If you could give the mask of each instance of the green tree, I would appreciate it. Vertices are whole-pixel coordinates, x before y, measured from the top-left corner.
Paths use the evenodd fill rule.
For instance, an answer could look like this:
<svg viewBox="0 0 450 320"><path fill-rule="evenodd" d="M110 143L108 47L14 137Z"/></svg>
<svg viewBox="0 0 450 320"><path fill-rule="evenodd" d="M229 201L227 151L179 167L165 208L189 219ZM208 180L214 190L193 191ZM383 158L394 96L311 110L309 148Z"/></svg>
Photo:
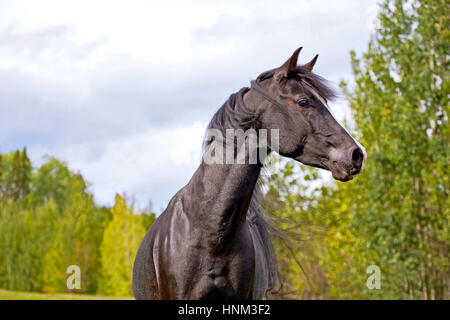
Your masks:
<svg viewBox="0 0 450 320"><path fill-rule="evenodd" d="M53 157L47 156L47 161L43 164L41 166L32 177L33 195L33 204L35 205L44 204L52 198L57 204L60 211L62 212L70 197L72 190L72 186L77 186L77 174L71 171L66 163L59 160Z"/></svg>
<svg viewBox="0 0 450 320"><path fill-rule="evenodd" d="M450 13L447 1L416 0L412 1L387 0L380 6L379 25L368 46L367 51L360 57L351 52L354 82L350 84L342 84L356 123L354 136L367 148L368 158L364 172L355 180L345 183L335 182L329 186L325 185L314 195L306 190L280 187L281 182L288 182L296 177L288 165L282 171L286 177L269 181L269 191L266 196L270 216L289 217L297 222L310 221L323 228L324 233L318 233L308 244L312 250L304 250L294 255L303 268L311 283L294 267L299 264L288 253L277 247L292 289L298 296L340 298L449 299L449 253L450 238L449 229L449 159L447 151L449 143L448 106L449 87L448 78L449 21ZM373 264L381 268L381 290L370 290L366 287L367 267ZM297 217L289 212L299 212ZM301 250L301 243L294 248Z"/></svg>
<svg viewBox="0 0 450 320"><path fill-rule="evenodd" d="M7 201L0 201L0 287L7 288L12 290L33 291L40 291L42 288L42 281L41 274L44 264L44 258L48 249L58 212L54 202L50 201L46 207L41 206L34 208L24 208L15 201L11 200Z"/></svg>
<svg viewBox="0 0 450 320"><path fill-rule="evenodd" d="M132 294L131 287L132 269L135 256L138 248L144 236L146 231L143 225L142 216L138 215L134 215L132 209L128 207L125 199L116 194L115 203L111 210L112 218L104 233L103 241L101 249L102 282L101 289L102 293L111 295L126 296Z"/></svg>
<svg viewBox="0 0 450 320"><path fill-rule="evenodd" d="M19 200L20 190L19 188L20 184L20 151L18 150L14 152L13 157L10 174L9 178L7 182L7 197L14 200Z"/></svg>
<svg viewBox="0 0 450 320"><path fill-rule="evenodd" d="M315 205L321 192L320 183L316 183L319 179L317 170L304 166L300 166L294 161L281 160L281 168L269 169L269 175L263 176L263 183L266 188L263 203L269 223L275 227L272 232L273 244L278 260L278 269L280 280L277 296L284 298L304 299L321 297L325 289L321 288L326 284L324 272L319 260L323 244L321 240L326 232L325 227L324 214L317 215ZM280 161L278 156L271 155L270 160L276 162Z"/></svg>
<svg viewBox="0 0 450 320"><path fill-rule="evenodd" d="M5 184L4 179L4 171L5 171L3 162L3 154L0 153L0 202L4 197Z"/></svg>
<svg viewBox="0 0 450 320"><path fill-rule="evenodd" d="M155 220L156 218L156 214L153 212L143 212L141 213L143 221L143 225L145 229L145 230L149 230L151 226Z"/></svg>
<svg viewBox="0 0 450 320"><path fill-rule="evenodd" d="M69 265L77 265L81 271L81 292L94 292L96 287L95 269L99 267L99 248L96 239L97 228L102 227L98 225L93 204L93 197L90 193L86 192L86 183L81 175L74 174L71 183L69 196L62 212L59 216L57 220L50 247L45 256L45 263L43 271L44 291L49 292L62 292L66 290L66 270Z"/></svg>
<svg viewBox="0 0 450 320"><path fill-rule="evenodd" d="M360 197L354 206L352 228L364 237L368 259L381 267L384 278L384 293L389 293L393 297L433 299L448 298L449 278L449 234L448 230L449 206L448 147L449 143L448 110L449 85L448 80L448 55L450 11L447 1L385 1L379 16L380 26L362 59L351 53L355 85L352 89L344 85L362 142L367 147L369 156L365 173L347 189L358 193Z"/></svg>
<svg viewBox="0 0 450 320"><path fill-rule="evenodd" d="M15 151L5 155L0 154L0 167L2 196L0 196L0 287L12 290L53 292L67 291L66 284L67 274L65 273L69 265L78 265L81 270L81 293L96 293L102 291L111 294L128 295L131 278L131 268L136 250L143 236L156 218L150 207L140 215L134 215L132 209L127 207L123 198L116 199L116 206L112 209L95 205L93 196L88 190L88 185L80 173L75 173L68 168L67 164L51 157L34 172L25 150ZM110 267L112 262L115 266L119 266L116 274ZM103 235L107 226L109 226L109 235ZM113 239L115 233L120 233L121 238ZM31 176L31 183L21 183L28 181ZM102 264L101 257L102 253L104 258ZM120 252L114 249L116 245ZM116 219L111 223L114 215Z"/></svg>
<svg viewBox="0 0 450 320"><path fill-rule="evenodd" d="M30 188L32 172L32 167L31 162L27 154L27 151L25 146L20 154L19 170L18 174L19 188L20 191L19 196L19 200L21 201L27 197L30 192Z"/></svg>
<svg viewBox="0 0 450 320"><path fill-rule="evenodd" d="M30 191L30 187L32 171L32 167L25 148L21 151L17 150L4 157L4 162L2 156L2 161L0 169L2 178L0 184L0 188L5 197L17 201L22 202L29 193Z"/></svg>

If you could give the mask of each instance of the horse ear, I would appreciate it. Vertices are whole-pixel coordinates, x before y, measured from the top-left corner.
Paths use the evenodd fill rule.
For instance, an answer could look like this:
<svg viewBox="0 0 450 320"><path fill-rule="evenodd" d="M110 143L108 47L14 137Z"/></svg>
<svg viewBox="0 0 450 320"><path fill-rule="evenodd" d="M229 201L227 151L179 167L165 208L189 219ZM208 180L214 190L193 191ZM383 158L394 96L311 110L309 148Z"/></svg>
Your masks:
<svg viewBox="0 0 450 320"><path fill-rule="evenodd" d="M311 72L316 62L319 55L317 53L314 58L309 62L303 66L306 69Z"/></svg>
<svg viewBox="0 0 450 320"><path fill-rule="evenodd" d="M299 47L301 48L296 49L290 58L275 72L274 77L276 81L280 81L284 78L288 76L288 74L296 69L299 54L303 47Z"/></svg>

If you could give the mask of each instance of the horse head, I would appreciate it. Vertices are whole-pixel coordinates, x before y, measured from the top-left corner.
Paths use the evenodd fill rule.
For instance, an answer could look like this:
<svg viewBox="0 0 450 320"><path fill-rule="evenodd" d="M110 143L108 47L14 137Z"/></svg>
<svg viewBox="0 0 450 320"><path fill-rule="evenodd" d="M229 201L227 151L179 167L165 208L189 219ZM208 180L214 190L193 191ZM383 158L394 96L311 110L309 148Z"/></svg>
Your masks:
<svg viewBox="0 0 450 320"><path fill-rule="evenodd" d="M323 78L313 73L312 70L317 60L317 55L305 65L297 66L298 55L301 49L299 47L281 67L266 72L259 76L257 80L252 83L252 88L262 94L269 101L261 104L258 111L260 124L262 128L279 130L278 152L283 156L292 158L306 165L320 168L331 171L334 178L341 181L347 181L351 179L362 171L367 156L365 150L338 122L333 116L326 101L335 97L335 93L326 84Z"/></svg>

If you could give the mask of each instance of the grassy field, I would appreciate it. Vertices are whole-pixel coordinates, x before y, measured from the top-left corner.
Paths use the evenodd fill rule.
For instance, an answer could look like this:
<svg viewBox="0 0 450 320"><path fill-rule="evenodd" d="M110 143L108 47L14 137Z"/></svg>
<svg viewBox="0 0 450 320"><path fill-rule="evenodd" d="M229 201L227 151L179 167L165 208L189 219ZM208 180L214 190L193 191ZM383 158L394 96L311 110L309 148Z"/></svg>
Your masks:
<svg viewBox="0 0 450 320"><path fill-rule="evenodd" d="M101 296L99 295L73 294L69 293L47 294L41 293L27 292L23 292L11 291L0 289L0 300L133 300L134 298L130 296L130 297Z"/></svg>

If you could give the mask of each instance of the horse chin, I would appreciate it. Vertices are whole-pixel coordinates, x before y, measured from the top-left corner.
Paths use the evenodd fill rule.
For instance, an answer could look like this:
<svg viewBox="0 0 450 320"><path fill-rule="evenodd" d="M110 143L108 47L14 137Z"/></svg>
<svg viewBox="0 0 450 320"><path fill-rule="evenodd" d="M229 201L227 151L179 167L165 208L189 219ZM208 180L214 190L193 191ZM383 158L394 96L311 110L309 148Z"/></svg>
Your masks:
<svg viewBox="0 0 450 320"><path fill-rule="evenodd" d="M334 162L330 169L331 172L334 179L340 181L344 182L352 180L355 176L348 173L347 170L346 170L340 166L335 162Z"/></svg>
<svg viewBox="0 0 450 320"><path fill-rule="evenodd" d="M334 179L340 181L344 182L352 180L356 175L351 174L337 162L324 159L320 161L305 161L301 156L294 158L294 159L306 165L326 170L331 172Z"/></svg>
<svg viewBox="0 0 450 320"><path fill-rule="evenodd" d="M348 176L350 175L344 176L337 175L333 172L332 171L332 175L334 179L342 182L346 182L351 180L355 177L353 176Z"/></svg>

